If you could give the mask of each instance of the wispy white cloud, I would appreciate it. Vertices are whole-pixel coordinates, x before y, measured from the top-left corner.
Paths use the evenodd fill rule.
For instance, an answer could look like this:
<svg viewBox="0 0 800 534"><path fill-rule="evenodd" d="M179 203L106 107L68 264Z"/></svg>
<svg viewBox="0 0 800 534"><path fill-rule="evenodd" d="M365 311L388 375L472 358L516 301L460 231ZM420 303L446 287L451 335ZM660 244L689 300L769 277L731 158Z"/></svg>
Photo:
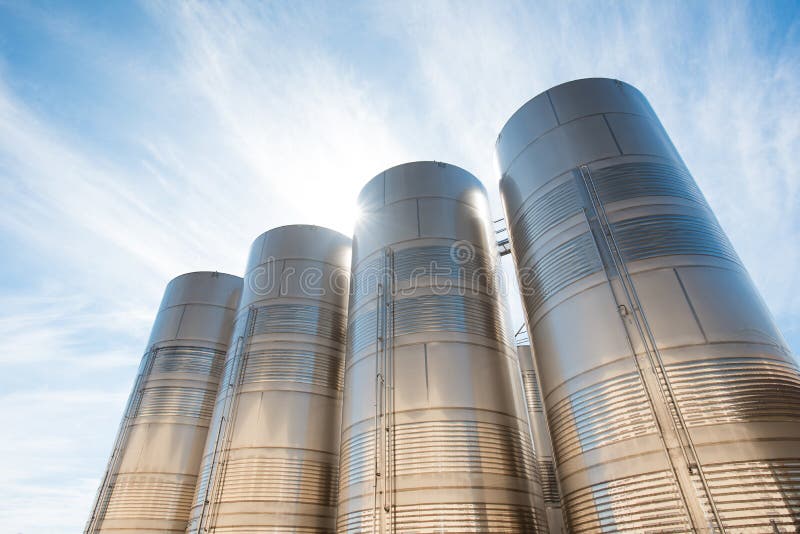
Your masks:
<svg viewBox="0 0 800 534"><path fill-rule="evenodd" d="M417 58L412 79L427 89L421 96L425 110L435 110L433 123L453 139L444 150L483 178L494 198L493 207L499 213L494 181L498 179L487 154L504 121L526 100L556 84L573 79L596 76L615 77L636 85L647 95L696 178L785 331L794 332L795 350L800 342L800 274L795 267L800 259L800 171L791 159L800 151L800 21L789 26L785 35L770 35L772 23L765 4L721 3L694 6L659 2L620 3L573 2L552 4L463 2L420 3L384 6L376 14L383 31L410 46ZM777 51L766 51L765 39L778 39Z"/></svg>
<svg viewBox="0 0 800 534"><path fill-rule="evenodd" d="M4 505L0 508L0 522L5 532L77 532L86 520L87 496L93 495L102 473L102 466L105 461L98 458L111 445L113 433L108 430L116 427L125 395L118 391L110 392L82 386L76 389L50 390L32 386L30 390L0 395L0 415L4 422L4 433L0 445L0 467L4 482L0 488L0 497ZM117 408L113 415L100 408L108 404ZM93 472L86 472L89 465Z"/></svg>

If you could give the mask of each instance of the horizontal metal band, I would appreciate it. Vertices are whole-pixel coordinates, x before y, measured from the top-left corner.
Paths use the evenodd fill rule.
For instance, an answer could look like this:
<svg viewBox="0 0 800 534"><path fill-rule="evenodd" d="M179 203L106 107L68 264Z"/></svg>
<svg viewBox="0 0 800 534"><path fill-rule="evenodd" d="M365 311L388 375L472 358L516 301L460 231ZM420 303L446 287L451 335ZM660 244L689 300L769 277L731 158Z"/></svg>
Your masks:
<svg viewBox="0 0 800 534"><path fill-rule="evenodd" d="M246 357L246 365L243 378L243 383L276 382L294 382L312 385L341 391L343 379L343 358L339 356L304 350L275 349L260 351L249 351Z"/></svg>
<svg viewBox="0 0 800 534"><path fill-rule="evenodd" d="M754 357L738 357L706 360L667 365L667 371L683 416L689 426L698 426L723 423L760 421L784 421L800 424L800 372L796 365L783 361Z"/></svg>
<svg viewBox="0 0 800 534"><path fill-rule="evenodd" d="M656 432L655 424L639 376L634 372L596 383L577 391L553 404L548 410L548 418L554 446L559 462L563 462L586 451L626 439Z"/></svg>
<svg viewBox="0 0 800 534"><path fill-rule="evenodd" d="M538 532L545 526L539 518L542 511L537 512L533 507L481 502L463 503L422 503L414 505L397 505L392 516L393 532L402 533L433 533L498 532ZM373 532L373 509L368 509L339 514L337 533L358 533Z"/></svg>
<svg viewBox="0 0 800 534"><path fill-rule="evenodd" d="M351 318L349 327L348 338L348 354L355 354L368 347L375 346L377 338L377 309L362 310Z"/></svg>
<svg viewBox="0 0 800 534"><path fill-rule="evenodd" d="M417 288L413 281L430 277L434 281L426 280L425 285L443 286L454 285L468 288L473 291L496 294L499 286L498 273L491 258L480 248L455 241L452 246L439 245L407 248L394 251L392 267L385 267L385 258L378 258L361 265L354 274L351 289L351 309L356 310L365 299L377 296L378 286L390 273L394 284L410 284Z"/></svg>
<svg viewBox="0 0 800 534"><path fill-rule="evenodd" d="M350 290L349 310L356 310L363 300L368 298L377 294L379 284L384 280L385 257L380 256L367 262L363 262L352 274Z"/></svg>
<svg viewBox="0 0 800 534"><path fill-rule="evenodd" d="M550 251L537 261L530 267L524 266L519 269L520 282L527 313L531 315L549 298L559 291L573 283L591 274L601 271L604 268L590 233L586 233L573 238Z"/></svg>
<svg viewBox="0 0 800 534"><path fill-rule="evenodd" d="M430 332L456 332L486 337L502 343L509 343L500 305L495 299L488 297L484 299L467 295L425 295L416 297L396 299L393 306L394 313L393 330L395 336L416 334ZM351 354L375 344L377 336L377 310L362 310L350 319L349 350Z"/></svg>
<svg viewBox="0 0 800 534"><path fill-rule="evenodd" d="M253 525L221 526L215 526L211 532L215 534L285 534L289 527L292 534L334 534L334 528L326 528L322 525L316 526L310 526L291 524L290 527L285 524L281 524L280 521L275 521L268 525L257 526ZM308 521L323 521L328 522L328 518L318 519L320 518L309 518Z"/></svg>
<svg viewBox="0 0 800 534"><path fill-rule="evenodd" d="M160 386L156 387L145 388L142 397L136 416L175 416L199 418L207 419L211 417L216 392L210 388L197 388L173 386Z"/></svg>
<svg viewBox="0 0 800 534"><path fill-rule="evenodd" d="M632 162L615 165L592 171L592 180L600 199L604 204L638 197L661 196L673 197L691 201L706 207L705 199L696 184L693 178L685 168L679 166L661 163L647 162Z"/></svg>
<svg viewBox="0 0 800 534"><path fill-rule="evenodd" d="M428 332L456 332L482 336L501 342L508 342L505 325L502 319L502 311L498 302L493 299L484 300L476 297L457 295L426 295L417 297L394 300L394 332L395 336Z"/></svg>
<svg viewBox="0 0 800 534"><path fill-rule="evenodd" d="M481 473L538 480L535 458L527 428L506 426L494 423L471 421L444 420L401 424L394 427L393 441L394 451L394 475L398 476L428 473ZM345 487L372 479L374 475L375 455L375 434L373 429L354 436L343 442L341 450L341 485Z"/></svg>
<svg viewBox="0 0 800 534"><path fill-rule="evenodd" d="M544 502L551 507L561 507L561 500L555 467L552 457L547 459L539 459L538 464L539 471L542 482L542 487L544 498Z"/></svg>
<svg viewBox="0 0 800 534"><path fill-rule="evenodd" d="M659 471L607 481L576 490L564 496L564 504L570 533L624 532L634 533L651 532L691 532L689 519L682 502L677 485L670 471Z"/></svg>
<svg viewBox="0 0 800 534"><path fill-rule="evenodd" d="M194 477L186 477L189 481L179 482L150 474L123 474L116 477L104 516L104 520L141 519L172 521L187 521L195 487L194 482Z"/></svg>
<svg viewBox="0 0 800 534"><path fill-rule="evenodd" d="M271 304L255 308L253 335L262 335L280 333L293 333L324 337L338 343L344 343L346 332L346 315L342 312L318 306L303 304Z"/></svg>
<svg viewBox="0 0 800 534"><path fill-rule="evenodd" d="M553 227L573 215L582 211L583 207L575 181L570 179L542 195L532 199L528 199L523 206L521 214L511 229L511 242L514 249L515 256L520 262L527 255L536 240Z"/></svg>
<svg viewBox="0 0 800 534"><path fill-rule="evenodd" d="M168 347L157 350L150 374L167 373L189 373L217 379L221 374L224 362L224 352L206 348L194 347Z"/></svg>
<svg viewBox="0 0 800 534"><path fill-rule="evenodd" d="M206 497L206 492L208 489L210 473L213 465L212 456L205 455L202 460L199 474L198 475L198 481L196 485L196 490L194 496L193 507L201 507ZM216 435L213 431L208 435L211 436L216 437ZM211 444L207 443L207 447Z"/></svg>
<svg viewBox="0 0 800 534"><path fill-rule="evenodd" d="M728 239L719 225L711 216L694 216L671 214L661 214L628 219L612 224L615 240L625 261L633 261L669 255L707 255L738 263L740 261Z"/></svg>
<svg viewBox="0 0 800 534"><path fill-rule="evenodd" d="M322 462L307 458L286 458L251 457L245 458L228 459L224 474L219 503L247 502L283 502L332 507L336 505L337 491L337 467L335 463ZM288 527L293 524L291 516L286 516L284 524Z"/></svg>
<svg viewBox="0 0 800 534"><path fill-rule="evenodd" d="M227 356L223 369L223 373L220 382L220 386L218 392L220 398L224 392L228 389L233 380L233 376L234 368L236 367L235 346L231 350L231 351Z"/></svg>
<svg viewBox="0 0 800 534"><path fill-rule="evenodd" d="M543 405L538 382L535 370L530 369L522 372L524 390L525 392L527 407L530 412L543 412Z"/></svg>
<svg viewBox="0 0 800 534"><path fill-rule="evenodd" d="M791 459L757 460L745 462L706 464L702 467L711 493L725 528L730 532L800 532L800 456ZM698 494L703 496L699 478L695 476L695 483L698 487ZM704 504L710 515L708 503L703 499Z"/></svg>

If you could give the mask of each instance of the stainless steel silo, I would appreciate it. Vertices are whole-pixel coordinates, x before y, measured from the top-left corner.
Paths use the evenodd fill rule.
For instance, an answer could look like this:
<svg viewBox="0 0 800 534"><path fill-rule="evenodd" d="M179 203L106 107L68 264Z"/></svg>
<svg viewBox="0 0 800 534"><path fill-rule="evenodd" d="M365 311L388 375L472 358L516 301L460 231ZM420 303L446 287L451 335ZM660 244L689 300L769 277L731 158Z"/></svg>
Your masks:
<svg viewBox="0 0 800 534"><path fill-rule="evenodd" d="M537 494L541 497L525 408L518 362L504 318L505 311L496 281L497 251L484 188L474 176L455 166L434 162L414 162L391 168L371 179L359 195L360 216L355 229L353 257L353 285L350 303L341 450L338 532L538 532L543 512L533 506Z"/></svg>
<svg viewBox="0 0 800 534"><path fill-rule="evenodd" d="M571 532L719 531L734 532L793 532L800 527L800 374L793 358L741 262L645 97L631 85L608 79L586 79L560 85L532 99L511 117L497 141L497 155L502 173L501 190L556 456L568 527Z"/></svg>
<svg viewBox="0 0 800 534"><path fill-rule="evenodd" d="M532 438L537 459L537 465L541 482L543 497L543 508L545 512L547 521L547 531L551 534L559 534L564 533L561 500L553 455L551 437L544 410L544 404L542 399L540 386L532 351L530 345L517 345L517 351L522 375L524 391L530 422Z"/></svg>
<svg viewBox="0 0 800 534"><path fill-rule="evenodd" d="M335 526L342 387L351 248L351 240L337 232L316 226L296 225L272 229L256 239L251 248L238 315L204 455L202 471L187 532L243 533L334 532Z"/></svg>
<svg viewBox="0 0 800 534"><path fill-rule="evenodd" d="M122 420L114 448L85 532L131 532L144 533L183 532L186 528L206 437L234 318L242 287L242 279L232 275L208 272L194 272L177 277L168 284Z"/></svg>

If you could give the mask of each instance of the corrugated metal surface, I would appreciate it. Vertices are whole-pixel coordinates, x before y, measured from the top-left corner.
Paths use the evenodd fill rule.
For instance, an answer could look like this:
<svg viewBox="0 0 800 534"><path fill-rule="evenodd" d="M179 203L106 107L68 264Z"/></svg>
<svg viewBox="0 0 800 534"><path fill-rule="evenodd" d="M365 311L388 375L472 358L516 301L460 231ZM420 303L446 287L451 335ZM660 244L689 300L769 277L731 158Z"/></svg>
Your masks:
<svg viewBox="0 0 800 534"><path fill-rule="evenodd" d="M780 421L796 425L800 423L800 373L797 366L789 362L765 358L739 357L734 358L711 359L668 365L667 370L672 385L679 400L683 416L689 426L700 426L736 422Z"/></svg>
<svg viewBox="0 0 800 534"><path fill-rule="evenodd" d="M612 443L656 432L655 422L648 406L642 400L644 393L643 388L638 376L632 373L595 383L553 403L547 410L551 430L559 461L564 462L576 455Z"/></svg>
<svg viewBox="0 0 800 534"><path fill-rule="evenodd" d="M695 183L692 177L682 165L648 162L634 162L632 163L623 163L603 168L594 173L593 178L601 200L605 203L611 203L640 197L655 196L665 196L688 200L703 207L707 207L704 197Z"/></svg>
<svg viewBox="0 0 800 534"><path fill-rule="evenodd" d="M573 215L582 211L582 206L578 190L574 179L570 176L568 180L555 186L555 187L543 194L535 194L525 203L523 210L513 227L513 233L516 237L513 244L518 257L523 260L523 253L529 252L534 242L555 225Z"/></svg>
<svg viewBox="0 0 800 534"><path fill-rule="evenodd" d="M599 532L659 533L667 532L687 533L692 531L681 502L680 491L669 471L643 473L641 475L610 480L573 491L565 495L565 504L569 511L568 520L569 532L577 534Z"/></svg>
<svg viewBox="0 0 800 534"><path fill-rule="evenodd" d="M708 255L739 263L738 257L721 228L712 218L681 215L653 215L628 219L612 225L616 240L625 262L670 255Z"/></svg>
<svg viewBox="0 0 800 534"><path fill-rule="evenodd" d="M554 294L582 278L602 270L602 264L593 242L591 235L587 233L578 236L567 241L544 254L529 268L523 266L520 270L520 279L523 286L523 299L531 313L535 311Z"/></svg>
<svg viewBox="0 0 800 534"><path fill-rule="evenodd" d="M340 311L314 305L300 304L279 304L259 307L254 309L255 314L253 335L267 335L277 333L294 333L325 337L337 343L343 343L346 335L346 314Z"/></svg>
<svg viewBox="0 0 800 534"><path fill-rule="evenodd" d="M707 464L704 470L713 496L725 526L730 532L739 532L771 534L775 532L800 532L800 501L797 497L800 493L800 455L788 459L714 464Z"/></svg>
<svg viewBox="0 0 800 534"><path fill-rule="evenodd" d="M398 506L395 521L397 533L461 532L468 533L499 532L537 532L540 524L530 507L499 504L488 504L484 502L458 503L423 504ZM373 519L370 511L357 511L340 516L338 528L339 532L373 532Z"/></svg>
<svg viewBox="0 0 800 534"><path fill-rule="evenodd" d="M333 353L326 353L300 350L282 349L253 352L249 355L248 364L243 374L243 383L274 382L288 381L324 387L333 387L340 391L342 387L342 377L343 362L340 355Z"/></svg>

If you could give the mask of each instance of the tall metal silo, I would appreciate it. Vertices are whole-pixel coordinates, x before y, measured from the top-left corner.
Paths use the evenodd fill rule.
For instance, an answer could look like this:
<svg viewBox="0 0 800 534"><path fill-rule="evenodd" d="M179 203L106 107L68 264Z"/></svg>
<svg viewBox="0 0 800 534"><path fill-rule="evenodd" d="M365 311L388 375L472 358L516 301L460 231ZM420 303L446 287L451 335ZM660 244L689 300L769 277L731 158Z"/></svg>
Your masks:
<svg viewBox="0 0 800 534"><path fill-rule="evenodd" d="M86 529L85 533L130 532L144 533L185 532L204 446L236 309L242 288L242 278L214 272L194 272L177 277L168 284L122 420L119 432Z"/></svg>
<svg viewBox="0 0 800 534"><path fill-rule="evenodd" d="M544 406L532 351L530 345L518 345L517 350L523 381L524 392L530 421L532 437L537 458L537 463L543 494L543 508L546 514L548 533L553 534L560 534L564 532L560 493L553 456L551 437L544 410Z"/></svg>
<svg viewBox="0 0 800 534"><path fill-rule="evenodd" d="M506 324L496 279L497 251L484 188L474 176L455 166L434 162L414 162L391 168L371 179L359 195L360 216L355 229L353 257L353 287L350 301L341 448L338 529L339 533L485 532L538 532L543 511L534 507L535 493L541 496L525 408L517 357Z"/></svg>
<svg viewBox="0 0 800 534"><path fill-rule="evenodd" d="M334 532L335 526L342 387L351 248L351 240L335 231L315 226L295 225L272 229L256 239L251 248L239 311L208 438L188 532L240 533L245 532Z"/></svg>
<svg viewBox="0 0 800 534"><path fill-rule="evenodd" d="M502 172L501 191L556 455L569 530L576 533L668 531L793 532L800 527L800 372L756 288L645 97L631 85L611 79L584 79L560 85L532 99L511 117L498 139L497 154Z"/></svg>

